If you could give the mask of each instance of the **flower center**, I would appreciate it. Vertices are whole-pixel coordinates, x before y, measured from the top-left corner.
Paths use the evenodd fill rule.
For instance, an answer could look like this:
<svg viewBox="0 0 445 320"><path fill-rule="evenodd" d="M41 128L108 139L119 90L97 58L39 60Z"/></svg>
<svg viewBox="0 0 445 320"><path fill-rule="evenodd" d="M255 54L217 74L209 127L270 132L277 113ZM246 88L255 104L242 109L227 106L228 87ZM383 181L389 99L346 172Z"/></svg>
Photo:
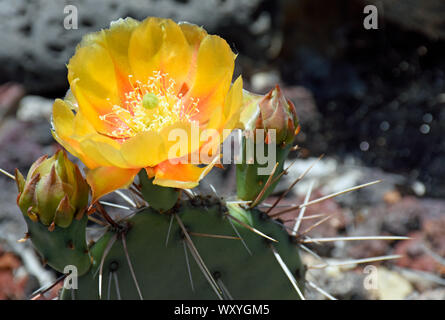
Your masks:
<svg viewBox="0 0 445 320"><path fill-rule="evenodd" d="M159 102L159 100L155 94L151 93L146 93L143 98L142 103L143 107L146 109L153 109L157 107Z"/></svg>
<svg viewBox="0 0 445 320"><path fill-rule="evenodd" d="M187 106L181 93L176 94L175 85L175 81L159 71L154 71L153 74L145 83L138 80L132 82L132 75L128 76L133 89L125 94L125 101L120 105L112 105L110 113L100 116L100 119L111 125L113 129L110 134L111 138L122 139L126 139L144 131L159 131L164 127L179 122L191 122L194 115L199 112L198 107L198 99L191 98Z"/></svg>

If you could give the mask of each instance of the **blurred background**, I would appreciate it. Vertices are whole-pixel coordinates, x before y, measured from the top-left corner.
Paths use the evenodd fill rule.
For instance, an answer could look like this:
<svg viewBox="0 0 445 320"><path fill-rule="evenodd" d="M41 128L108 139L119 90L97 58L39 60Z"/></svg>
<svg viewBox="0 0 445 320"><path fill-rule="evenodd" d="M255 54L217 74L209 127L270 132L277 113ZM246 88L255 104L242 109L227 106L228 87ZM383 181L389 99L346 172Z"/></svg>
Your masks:
<svg viewBox="0 0 445 320"><path fill-rule="evenodd" d="M246 89L263 94L278 83L296 106L302 129L296 140L301 149L292 153L290 161L299 158L269 201L276 197L321 154L325 155L304 180L290 192L282 204L301 203L310 181L315 182L313 198L376 179L384 179L381 184L310 207L307 214L335 213L335 217L311 231L310 236L381 235L411 236L412 240L393 242L386 241L334 242L309 247L330 262L394 254L404 255L395 261L373 263L378 273L378 288L365 289L366 263L312 270L311 275L318 284L339 299L445 299L445 2L438 0L368 0L125 0L84 0L70 1L48 0L0 0L0 167L12 173L16 167L26 173L31 163L43 153L51 154L58 148L50 133L50 114L54 98L63 97L68 88L66 65L82 35L108 27L110 21L129 16L141 20L148 16L161 16L202 25L210 33L223 36L237 54L235 76L243 74ZM14 182L1 174L0 186L0 299L25 299L36 289L57 276L49 268L43 268L30 243L17 243L27 229L15 202L17 194ZM201 187L204 191L210 181L223 196L234 196L234 169L229 166L224 170L215 169ZM66 5L75 5L78 14L77 29L64 29L64 20L68 14L64 9ZM369 14L364 12L365 5L375 5L378 16L376 29L365 28L364 21ZM310 255L304 255L307 265L319 263ZM323 299L322 295L308 290L308 298ZM293 218L296 213L292 212L282 220Z"/></svg>

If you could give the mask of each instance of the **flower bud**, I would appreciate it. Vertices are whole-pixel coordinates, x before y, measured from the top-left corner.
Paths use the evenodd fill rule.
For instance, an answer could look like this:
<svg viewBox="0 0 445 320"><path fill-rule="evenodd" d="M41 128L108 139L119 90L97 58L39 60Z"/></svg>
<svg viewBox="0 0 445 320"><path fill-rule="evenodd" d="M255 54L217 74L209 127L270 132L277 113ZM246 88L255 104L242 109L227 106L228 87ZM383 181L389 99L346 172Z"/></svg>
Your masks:
<svg viewBox="0 0 445 320"><path fill-rule="evenodd" d="M28 173L26 180L18 170L16 170L16 180L19 192L17 203L24 215L29 217L34 222L40 221L43 225L50 226L49 229L52 230L57 226L64 228L70 226L74 217L81 217L88 203L89 188L78 167L69 160L65 152L61 150L50 158L43 156L33 163Z"/></svg>
<svg viewBox="0 0 445 320"><path fill-rule="evenodd" d="M238 198L248 201L253 201L257 204L268 197L273 191L276 186L283 171L284 162L292 148L293 141L300 128L294 105L285 98L278 85L272 90L263 96L243 91L243 100L244 108L240 118L240 122L244 131L242 146L242 162L236 165L237 185L237 192ZM269 173L265 174L269 169Z"/></svg>
<svg viewBox="0 0 445 320"><path fill-rule="evenodd" d="M263 96L258 103L259 108L259 112L256 124L256 129L264 129L267 131L272 129L276 130L276 141L277 145L284 144L289 144L293 142L295 136L299 131L299 123L293 103L285 98L279 86L277 84L276 87Z"/></svg>

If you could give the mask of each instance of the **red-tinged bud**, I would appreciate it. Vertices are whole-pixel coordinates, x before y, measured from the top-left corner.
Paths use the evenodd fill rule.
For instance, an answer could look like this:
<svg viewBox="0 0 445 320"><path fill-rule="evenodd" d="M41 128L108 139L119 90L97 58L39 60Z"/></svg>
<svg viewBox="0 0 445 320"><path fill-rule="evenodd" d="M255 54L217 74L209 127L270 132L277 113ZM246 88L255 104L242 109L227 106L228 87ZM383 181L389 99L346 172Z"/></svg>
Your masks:
<svg viewBox="0 0 445 320"><path fill-rule="evenodd" d="M18 169L15 169L15 179L19 193L21 193L23 190L25 186L25 180L23 176Z"/></svg>
<svg viewBox="0 0 445 320"><path fill-rule="evenodd" d="M299 125L297 116L295 110L295 108L291 101L286 99L278 85L274 89L269 92L258 102L259 110L260 110L256 124L256 129L264 129L267 131L272 129L276 131L276 141L277 145L282 144L287 144L292 143L296 134L296 130Z"/></svg>
<svg viewBox="0 0 445 320"><path fill-rule="evenodd" d="M265 95L259 95L251 93L245 90L243 92L243 101L244 107L240 119L242 126L241 128L245 130L245 134L252 131L255 135L256 129L265 129L264 135L266 144L275 142L279 146L291 144L298 133L300 129L298 119L295 108L292 102L286 99L278 85ZM275 130L275 141L271 140L270 130Z"/></svg>
<svg viewBox="0 0 445 320"><path fill-rule="evenodd" d="M68 195L65 195L63 199L60 202L56 210L54 221L58 226L64 227L68 227L70 224L73 218L73 216L75 212L75 208L70 204L70 199L69 201Z"/></svg>
<svg viewBox="0 0 445 320"><path fill-rule="evenodd" d="M79 212L83 212L88 204L89 189L77 166L69 160L65 152L60 149L51 159L44 156L38 159L31 167L25 180L18 170L16 170L16 179L19 191L18 204L22 212L34 222L38 221L54 230L55 226L59 226L65 228L70 225L75 215Z"/></svg>
<svg viewBox="0 0 445 320"><path fill-rule="evenodd" d="M51 167L49 174L43 175L40 180L36 188L36 198L40 215L41 222L45 225L49 225L53 222L54 218L54 214L58 206L65 194L61 179L56 175L54 163Z"/></svg>
<svg viewBox="0 0 445 320"><path fill-rule="evenodd" d="M35 200L35 194L36 186L40 178L40 174L36 174L36 175L27 180L22 191L18 200L18 204L21 210L24 214L28 214L29 209L31 209L34 205L36 201Z"/></svg>

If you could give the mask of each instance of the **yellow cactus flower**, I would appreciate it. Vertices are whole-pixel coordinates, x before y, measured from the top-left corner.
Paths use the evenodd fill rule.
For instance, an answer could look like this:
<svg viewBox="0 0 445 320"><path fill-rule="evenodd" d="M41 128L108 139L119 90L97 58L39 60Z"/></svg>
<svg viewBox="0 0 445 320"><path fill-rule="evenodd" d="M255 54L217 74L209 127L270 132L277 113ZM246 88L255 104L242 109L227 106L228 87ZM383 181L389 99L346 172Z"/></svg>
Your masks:
<svg viewBox="0 0 445 320"><path fill-rule="evenodd" d="M187 23L176 23L169 19L154 18L150 17L141 22L128 18L113 22L108 29L85 36L68 64L68 78L71 90L63 100L57 99L53 106L53 134L56 140L70 152L81 159L88 168L87 180L93 191L93 201L108 193L131 183L140 169L145 168L149 177L154 177L153 183L167 187L190 188L195 186L218 160L190 164L183 160L218 142L222 142L224 129L233 129L238 122L242 101L242 80L240 76L232 85L235 55L225 40L217 36L208 34L203 28ZM187 140L178 147L178 142L168 137L177 129L183 130L190 138L193 126L198 126L199 130L214 129L218 138L211 136L196 143ZM214 152L213 159L219 159L218 154ZM172 155L172 147L177 151Z"/></svg>

